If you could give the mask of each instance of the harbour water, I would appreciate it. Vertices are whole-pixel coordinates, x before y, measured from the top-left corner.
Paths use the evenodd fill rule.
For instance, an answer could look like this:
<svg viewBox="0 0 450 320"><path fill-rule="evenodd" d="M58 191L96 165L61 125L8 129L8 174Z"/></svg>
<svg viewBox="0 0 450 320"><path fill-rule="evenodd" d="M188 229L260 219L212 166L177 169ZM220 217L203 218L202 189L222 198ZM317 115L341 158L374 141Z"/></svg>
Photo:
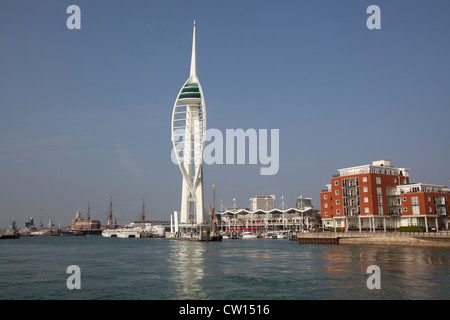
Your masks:
<svg viewBox="0 0 450 320"><path fill-rule="evenodd" d="M0 241L0 300L41 300L70 300L75 299L104 300L128 299L139 300L308 300L335 299L364 299L373 300L396 299L434 299L445 300L450 298L450 250L446 248L414 247L400 246L300 244L295 241L266 239L226 240L219 242L192 242L161 239L129 239L94 237L23 237L19 239L4 240ZM66 282L71 274L66 272L69 265L77 265L80 269L81 289L68 289ZM380 267L381 289L368 289L366 282L371 275L366 271L372 264Z"/></svg>

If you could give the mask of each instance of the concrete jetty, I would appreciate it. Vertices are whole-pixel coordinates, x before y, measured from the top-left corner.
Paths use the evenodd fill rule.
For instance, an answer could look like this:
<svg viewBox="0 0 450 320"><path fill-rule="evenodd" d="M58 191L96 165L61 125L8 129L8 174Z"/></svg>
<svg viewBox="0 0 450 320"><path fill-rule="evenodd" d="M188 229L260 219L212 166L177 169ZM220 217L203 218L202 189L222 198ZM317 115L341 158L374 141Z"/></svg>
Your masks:
<svg viewBox="0 0 450 320"><path fill-rule="evenodd" d="M419 246L450 247L450 235L443 233L413 234L406 234L398 232L386 233L332 233L301 233L297 234L297 240L299 244L308 244L312 243L319 244L355 244L378 245L398 245Z"/></svg>

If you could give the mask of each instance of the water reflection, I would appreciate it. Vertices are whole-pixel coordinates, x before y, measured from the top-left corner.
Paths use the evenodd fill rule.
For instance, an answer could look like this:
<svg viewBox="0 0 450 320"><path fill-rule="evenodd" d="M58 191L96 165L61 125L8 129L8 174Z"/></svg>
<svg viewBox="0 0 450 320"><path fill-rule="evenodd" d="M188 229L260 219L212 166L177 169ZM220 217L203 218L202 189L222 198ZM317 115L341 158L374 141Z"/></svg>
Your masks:
<svg viewBox="0 0 450 320"><path fill-rule="evenodd" d="M266 299L270 300L283 299L295 300L306 299L450 299L450 250L441 248L335 245L300 245L294 241L265 239L247 240L227 240L220 242L198 243L160 239L93 239L78 239L71 237L54 238L30 237L18 241L1 243L0 256L5 257L0 263L0 284L9 290L0 290L0 299L189 299L226 299L249 300ZM75 292L66 288L66 266L76 264L82 268L82 290ZM381 272L381 290L369 290L365 284L369 276L366 272L368 265L379 265Z"/></svg>
<svg viewBox="0 0 450 320"><path fill-rule="evenodd" d="M168 269L171 297L175 299L399 299L449 298L450 262L448 250L437 248L370 246L334 245L311 245L303 246L293 242L266 240L255 241L247 240L217 243L196 243L180 241L170 241ZM378 265L381 271L381 290L369 290L366 281L371 274L366 273L369 265Z"/></svg>
<svg viewBox="0 0 450 320"><path fill-rule="evenodd" d="M171 277L168 279L170 283L169 288L173 289L173 299L206 299L207 295L202 286L201 282L205 275L205 266L204 262L205 244L203 243L184 241L170 241L169 265Z"/></svg>
<svg viewBox="0 0 450 320"><path fill-rule="evenodd" d="M420 299L424 297L435 298L448 298L450 279L450 262L448 250L439 248L406 247L388 246L362 246L340 245L323 247L323 265L324 277L328 280L324 283L331 289L330 294L332 299L338 299L344 297L348 299ZM381 273L381 290L368 290L365 282L370 275L366 273L369 265L376 265L380 267Z"/></svg>

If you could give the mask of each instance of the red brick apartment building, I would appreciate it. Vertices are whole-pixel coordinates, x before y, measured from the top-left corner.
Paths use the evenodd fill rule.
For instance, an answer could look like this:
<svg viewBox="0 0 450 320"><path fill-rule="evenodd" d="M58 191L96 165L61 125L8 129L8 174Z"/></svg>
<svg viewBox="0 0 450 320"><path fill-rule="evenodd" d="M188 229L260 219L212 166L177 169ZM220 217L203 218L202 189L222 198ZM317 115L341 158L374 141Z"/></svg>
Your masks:
<svg viewBox="0 0 450 320"><path fill-rule="evenodd" d="M388 160L372 161L372 164L346 168L338 170L339 174L332 177L327 189L322 191L320 195L322 224L324 228L336 227L346 231L351 230L366 230L370 231L379 230L394 230L402 226L421 226L426 231L448 228L448 205L450 201L450 187L420 183L409 183L409 169L403 168L394 168Z"/></svg>

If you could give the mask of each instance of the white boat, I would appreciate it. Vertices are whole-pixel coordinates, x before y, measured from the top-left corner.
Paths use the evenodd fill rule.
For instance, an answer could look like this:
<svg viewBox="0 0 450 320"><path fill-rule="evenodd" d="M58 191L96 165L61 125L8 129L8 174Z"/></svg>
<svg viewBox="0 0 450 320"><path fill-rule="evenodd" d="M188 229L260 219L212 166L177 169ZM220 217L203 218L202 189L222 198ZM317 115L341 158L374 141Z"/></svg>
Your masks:
<svg viewBox="0 0 450 320"><path fill-rule="evenodd" d="M257 234L253 232L247 231L242 233L242 239L255 239L257 238Z"/></svg>
<svg viewBox="0 0 450 320"><path fill-rule="evenodd" d="M117 237L118 231L117 233L116 229L110 229L108 228L103 230L101 235L104 237Z"/></svg>
<svg viewBox="0 0 450 320"><path fill-rule="evenodd" d="M289 233L288 231L278 231L277 234L277 239L288 239Z"/></svg>
<svg viewBox="0 0 450 320"><path fill-rule="evenodd" d="M131 238L151 238L149 237L161 238L165 237L165 227L162 225L154 225L150 222L146 222L145 215L145 202L143 199L142 220L140 221L132 222L122 227L116 228L109 228L102 231L102 236L105 237ZM112 222L112 201L111 199L110 210L110 219Z"/></svg>
<svg viewBox="0 0 450 320"><path fill-rule="evenodd" d="M277 233L275 232L267 232L265 236L266 239L277 239Z"/></svg>
<svg viewBox="0 0 450 320"><path fill-rule="evenodd" d="M106 229L102 231L102 236L105 237L130 238L140 238L141 234L140 230L136 230L135 228L127 228L123 227L123 228L110 229Z"/></svg>
<svg viewBox="0 0 450 320"><path fill-rule="evenodd" d="M152 236L151 229L151 225L146 223L143 226L142 223L130 223L130 224L117 228L106 229L102 231L102 236L105 237L130 238L146 238Z"/></svg>
<svg viewBox="0 0 450 320"><path fill-rule="evenodd" d="M220 235L222 235L223 239L230 239L231 237L229 232L224 232Z"/></svg>

